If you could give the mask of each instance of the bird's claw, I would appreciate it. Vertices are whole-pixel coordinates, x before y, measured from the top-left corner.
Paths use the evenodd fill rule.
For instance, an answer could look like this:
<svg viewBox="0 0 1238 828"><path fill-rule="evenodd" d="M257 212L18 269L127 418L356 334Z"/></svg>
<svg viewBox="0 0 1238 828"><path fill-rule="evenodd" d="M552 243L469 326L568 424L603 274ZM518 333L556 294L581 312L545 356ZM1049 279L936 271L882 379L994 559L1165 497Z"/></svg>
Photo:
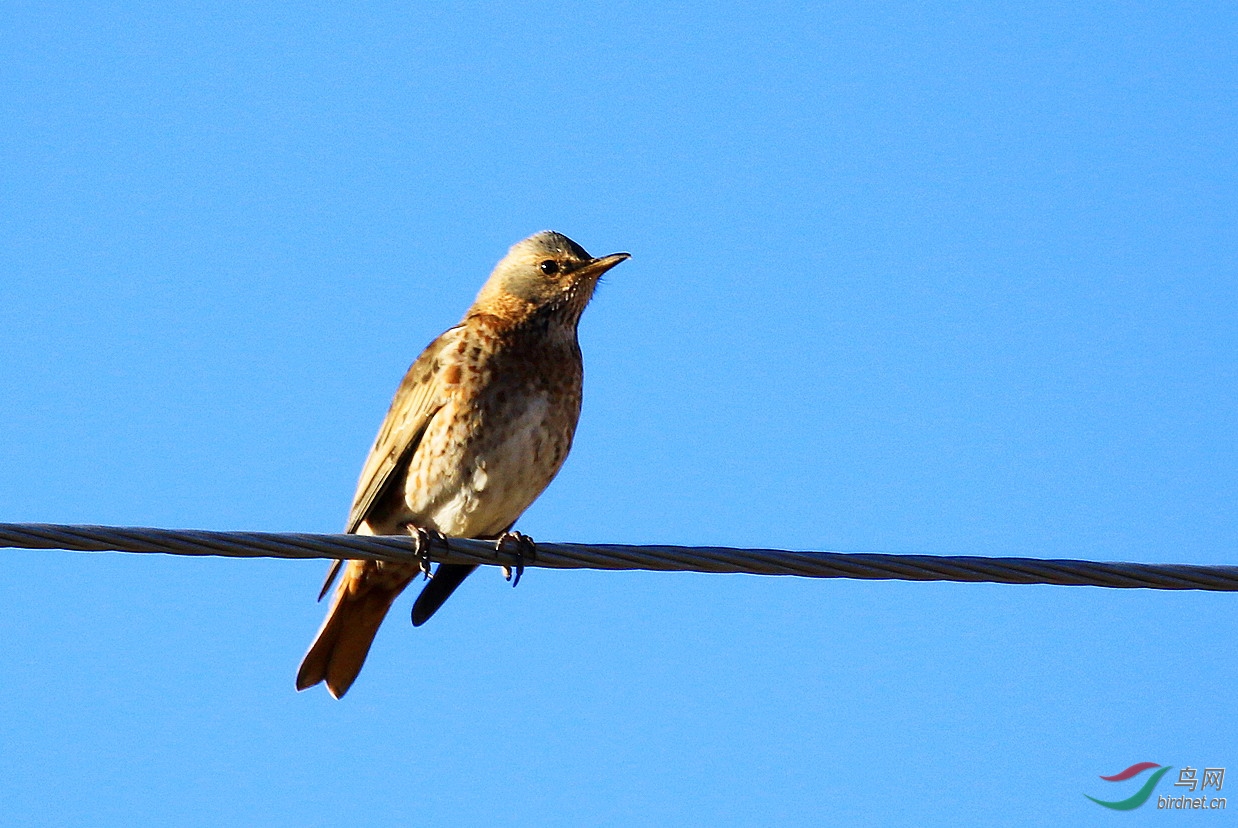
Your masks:
<svg viewBox="0 0 1238 828"><path fill-rule="evenodd" d="M515 559L514 565L503 565L502 569L506 580L511 581L513 587L517 586L522 576L526 563L532 563L536 561L536 545L530 537L519 532L507 531L496 541L496 554L500 555L508 551L505 547L515 544L515 550L510 552Z"/></svg>
<svg viewBox="0 0 1238 828"><path fill-rule="evenodd" d="M428 529L408 524L406 528L414 540L414 555L416 556L419 570L425 581L431 577L431 566L430 551L436 541L447 547L448 543L446 536L436 530Z"/></svg>

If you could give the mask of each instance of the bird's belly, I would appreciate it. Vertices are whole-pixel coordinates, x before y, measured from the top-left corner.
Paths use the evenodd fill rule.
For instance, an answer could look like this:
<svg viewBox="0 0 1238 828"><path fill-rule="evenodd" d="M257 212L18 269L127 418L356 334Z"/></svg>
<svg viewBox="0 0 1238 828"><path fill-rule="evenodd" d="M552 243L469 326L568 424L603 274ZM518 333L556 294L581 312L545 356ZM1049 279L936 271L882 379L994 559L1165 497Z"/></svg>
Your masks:
<svg viewBox="0 0 1238 828"><path fill-rule="evenodd" d="M461 431L458 452L447 452L458 459L453 468L428 466L421 475L410 475L406 487L406 501L421 525L453 536L472 537L497 535L511 525L548 485L564 461L572 439L574 419L560 416L545 394L524 401L518 411L489 411ZM458 422L450 431L454 432L462 425ZM433 439L428 432L424 440Z"/></svg>

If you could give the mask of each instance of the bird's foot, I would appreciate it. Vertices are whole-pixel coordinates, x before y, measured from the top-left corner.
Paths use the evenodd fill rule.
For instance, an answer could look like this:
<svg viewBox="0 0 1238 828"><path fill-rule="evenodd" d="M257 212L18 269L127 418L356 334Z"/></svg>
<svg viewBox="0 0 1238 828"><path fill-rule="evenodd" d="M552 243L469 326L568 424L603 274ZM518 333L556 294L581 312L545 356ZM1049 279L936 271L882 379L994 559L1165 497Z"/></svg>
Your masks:
<svg viewBox="0 0 1238 828"><path fill-rule="evenodd" d="M429 553L436 541L445 547L449 547L446 536L436 530L428 529L411 524L407 524L406 529L414 540L414 554L417 558L418 568L424 579L428 580L431 576L431 561Z"/></svg>
<svg viewBox="0 0 1238 828"><path fill-rule="evenodd" d="M522 576L526 563L532 563L536 561L536 545L530 537L519 532L509 531L499 537L496 543L496 553L500 555L506 552L512 554L515 559L514 565L503 565L502 569L506 580L511 581L513 587L517 586ZM508 550L509 546L514 546L515 550Z"/></svg>

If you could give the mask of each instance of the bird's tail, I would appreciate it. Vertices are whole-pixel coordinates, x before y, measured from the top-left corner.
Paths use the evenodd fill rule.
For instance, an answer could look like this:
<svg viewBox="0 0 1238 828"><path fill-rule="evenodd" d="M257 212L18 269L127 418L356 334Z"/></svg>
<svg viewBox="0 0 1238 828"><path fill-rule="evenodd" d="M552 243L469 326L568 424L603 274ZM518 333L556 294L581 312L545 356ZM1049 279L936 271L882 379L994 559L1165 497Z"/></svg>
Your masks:
<svg viewBox="0 0 1238 828"><path fill-rule="evenodd" d="M453 593L456 589L478 566L472 565L440 564L416 600L412 612L412 622L414 626L420 626L428 620Z"/></svg>
<svg viewBox="0 0 1238 828"><path fill-rule="evenodd" d="M296 681L297 690L303 690L325 680L330 693L338 699L344 695L360 672L377 631L392 604L411 578L393 584L387 579L375 584L378 579L367 577L366 569L378 566L374 561L350 561L337 589L330 609L315 639L299 668Z"/></svg>

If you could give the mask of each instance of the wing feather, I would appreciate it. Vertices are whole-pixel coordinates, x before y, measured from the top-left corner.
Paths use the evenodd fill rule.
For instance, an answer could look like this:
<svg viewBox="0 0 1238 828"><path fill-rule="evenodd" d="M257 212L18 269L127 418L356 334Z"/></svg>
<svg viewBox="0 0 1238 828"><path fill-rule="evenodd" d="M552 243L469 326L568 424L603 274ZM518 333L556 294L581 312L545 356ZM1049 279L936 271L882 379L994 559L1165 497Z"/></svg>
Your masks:
<svg viewBox="0 0 1238 828"><path fill-rule="evenodd" d="M400 476L398 472L408 463L432 417L444 403L443 384L438 380L445 363L444 356L463 333L463 325L458 325L445 332L430 344L410 367L399 386L361 472L345 532L356 533L374 505ZM319 595L320 601L326 594L345 561L335 560L330 567Z"/></svg>
<svg viewBox="0 0 1238 828"><path fill-rule="evenodd" d="M354 533L384 492L400 476L395 473L406 464L419 443L429 421L445 401L441 376L445 353L463 332L462 325L448 330L429 345L411 366L400 384L362 470L345 532Z"/></svg>

